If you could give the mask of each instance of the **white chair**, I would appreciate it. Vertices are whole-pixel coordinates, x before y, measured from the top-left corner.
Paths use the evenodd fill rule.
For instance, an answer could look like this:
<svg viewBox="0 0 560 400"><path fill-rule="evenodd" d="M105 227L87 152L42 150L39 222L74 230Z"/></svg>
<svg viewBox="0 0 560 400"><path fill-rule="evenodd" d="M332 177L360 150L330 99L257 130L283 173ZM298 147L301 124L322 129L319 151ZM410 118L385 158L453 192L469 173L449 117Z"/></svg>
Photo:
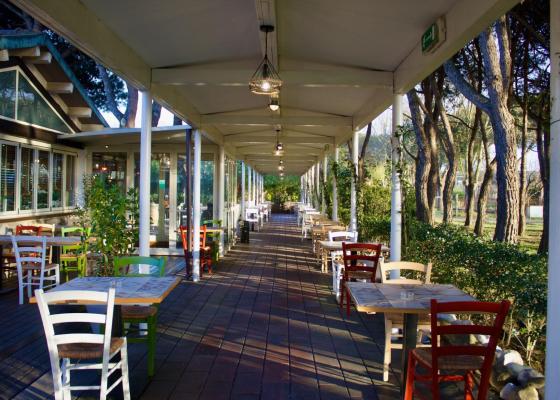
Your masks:
<svg viewBox="0 0 560 400"><path fill-rule="evenodd" d="M25 288L27 288L27 295L29 299L32 295L34 289L45 289L57 286L60 282L60 273L58 264L46 264L47 253L46 240L47 238L43 236L37 237L30 236L24 238L25 242L24 246L19 246L16 237L12 235L12 245L16 263L19 291L19 304L23 304Z"/></svg>
<svg viewBox="0 0 560 400"><path fill-rule="evenodd" d="M245 212L245 221L250 222L248 223L253 223L256 228L257 231L259 231L259 209L255 207L248 207Z"/></svg>
<svg viewBox="0 0 560 400"><path fill-rule="evenodd" d="M332 284L333 292L336 296L338 302L340 295L340 280L341 282L344 267L343 263L341 259L342 255L342 251L331 251L330 253L332 269ZM329 241L338 241L351 242L356 243L358 239L358 231L328 231L328 237Z"/></svg>
<svg viewBox="0 0 560 400"><path fill-rule="evenodd" d="M313 219L314 216L320 215L320 211L312 211L306 210L303 215L302 226L302 239L307 238L307 234L312 232L311 231L311 227L312 228L314 224Z"/></svg>
<svg viewBox="0 0 560 400"><path fill-rule="evenodd" d="M40 289L35 292L46 336L51 366L55 396L55 400L71 400L71 391L100 390L100 400L105 400L110 392L121 383L124 400L130 400L127 352L127 342L125 337L111 337L112 329L115 294L115 288L110 288L108 292L88 291L56 291L45 293ZM63 303L95 303L106 307L106 314L89 312L83 313L68 312L51 314L49 306ZM89 370L94 369L101 370L101 385L83 386L71 386L71 372ZM59 329L67 331L72 323L79 323L92 324L92 331L101 333L58 333ZM109 378L119 368L122 375L109 386ZM116 361L111 360L120 353L120 360Z"/></svg>
<svg viewBox="0 0 560 400"><path fill-rule="evenodd" d="M384 263L381 259L380 263L381 279L382 283L389 284L430 284L432 264L430 263L426 265L420 263L410 262L392 262ZM383 380L388 382L389 366L391 363L391 349L402 349L402 344L392 342L392 338L402 338L402 334L397 333L404 328L403 318L403 314L395 313L384 313L385 325L385 342L383 372ZM402 277L391 280L388 276L390 272L395 270L406 271L422 276L412 278ZM429 331L431 327L430 317L427 315L419 315L418 328L421 331ZM421 339L421 332L418 339ZM397 332L393 334L393 329Z"/></svg>

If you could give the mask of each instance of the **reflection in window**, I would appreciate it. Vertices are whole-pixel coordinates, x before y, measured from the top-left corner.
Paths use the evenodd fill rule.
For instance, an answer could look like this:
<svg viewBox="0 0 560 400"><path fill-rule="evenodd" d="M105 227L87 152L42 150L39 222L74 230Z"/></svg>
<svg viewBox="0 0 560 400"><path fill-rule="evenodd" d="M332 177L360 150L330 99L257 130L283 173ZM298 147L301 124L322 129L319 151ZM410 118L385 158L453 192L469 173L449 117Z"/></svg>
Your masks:
<svg viewBox="0 0 560 400"><path fill-rule="evenodd" d="M20 189L21 193L20 198L20 210L31 210L33 207L33 199L34 171L34 150L29 148L23 147L21 150L21 185Z"/></svg>
<svg viewBox="0 0 560 400"><path fill-rule="evenodd" d="M58 208L63 206L62 201L63 170L64 155L59 153L53 153L53 164L52 187L52 208Z"/></svg>
<svg viewBox="0 0 560 400"><path fill-rule="evenodd" d="M0 212L7 212L15 210L15 194L17 158L17 147L11 145L3 144L1 145L0 164Z"/></svg>
<svg viewBox="0 0 560 400"><path fill-rule="evenodd" d="M41 95L36 91L28 80L21 74L19 75L17 109L17 119L28 123L52 129L60 132L71 133L68 127L58 115L53 110Z"/></svg>
<svg viewBox="0 0 560 400"><path fill-rule="evenodd" d="M92 174L104 176L108 183L115 184L122 188L124 192L126 189L126 175L127 153L92 153Z"/></svg>
<svg viewBox="0 0 560 400"><path fill-rule="evenodd" d="M71 207L75 205L75 161L76 157L71 155L66 155L66 171L65 194L66 207Z"/></svg>
<svg viewBox="0 0 560 400"><path fill-rule="evenodd" d="M37 200L37 209L44 209L49 207L49 178L50 156L49 152L45 151L38 151L39 154L38 159L38 177Z"/></svg>
<svg viewBox="0 0 560 400"><path fill-rule="evenodd" d="M10 71L5 71L0 73L0 115L10 118L15 118L16 87L16 73L15 69Z"/></svg>

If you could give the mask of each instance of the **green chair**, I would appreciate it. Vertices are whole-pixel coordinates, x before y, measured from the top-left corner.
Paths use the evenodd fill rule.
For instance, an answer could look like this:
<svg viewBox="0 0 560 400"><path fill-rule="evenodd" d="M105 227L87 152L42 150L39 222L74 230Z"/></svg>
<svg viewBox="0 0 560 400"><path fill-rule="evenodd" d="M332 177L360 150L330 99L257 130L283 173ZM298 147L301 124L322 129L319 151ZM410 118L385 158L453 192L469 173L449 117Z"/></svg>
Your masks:
<svg viewBox="0 0 560 400"><path fill-rule="evenodd" d="M156 335L157 325L157 317L158 307L155 305L148 306L140 305L127 305L121 307L122 318L124 329L124 333L127 337L128 342L133 343L147 343L148 349L148 376L153 377L155 368ZM144 276L163 277L165 274L166 257L159 258L136 256L114 258L113 269L114 276L125 277L140 277ZM129 271L129 266L139 266L144 265L150 266L150 272L146 273L141 273L138 271ZM147 324L147 329L144 329L140 324Z"/></svg>
<svg viewBox="0 0 560 400"><path fill-rule="evenodd" d="M215 263L219 260L220 235L224 233L217 232L207 233L207 238L211 238L210 244L212 248L211 255L212 253L212 262ZM208 220L204 220L201 224L207 226L207 228L222 228L222 220L216 219L212 219Z"/></svg>
<svg viewBox="0 0 560 400"><path fill-rule="evenodd" d="M61 272L65 273L66 281L68 281L68 272L77 272L78 276L82 277L86 275L87 259L87 241L82 239L82 244L74 245L62 246L60 256ZM80 236L83 238L89 236L89 229L85 230L80 227L61 227L61 233L62 237L76 236Z"/></svg>

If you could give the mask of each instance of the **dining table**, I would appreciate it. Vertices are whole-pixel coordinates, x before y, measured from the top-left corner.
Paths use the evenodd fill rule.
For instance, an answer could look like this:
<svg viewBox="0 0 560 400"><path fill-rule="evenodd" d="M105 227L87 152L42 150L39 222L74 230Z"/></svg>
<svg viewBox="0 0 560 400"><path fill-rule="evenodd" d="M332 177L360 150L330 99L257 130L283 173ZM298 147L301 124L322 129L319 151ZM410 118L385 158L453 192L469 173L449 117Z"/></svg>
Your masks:
<svg viewBox="0 0 560 400"><path fill-rule="evenodd" d="M402 373L401 382L401 397L404 396L409 351L416 348L418 320L419 315L426 315L430 314L431 300L435 299L439 302L450 302L459 301L463 302L476 301L474 298L452 285L448 284L389 284L365 282L346 282L345 284L355 305L358 312L371 313L379 312L388 313L404 313L403 340L402 360L401 369Z"/></svg>

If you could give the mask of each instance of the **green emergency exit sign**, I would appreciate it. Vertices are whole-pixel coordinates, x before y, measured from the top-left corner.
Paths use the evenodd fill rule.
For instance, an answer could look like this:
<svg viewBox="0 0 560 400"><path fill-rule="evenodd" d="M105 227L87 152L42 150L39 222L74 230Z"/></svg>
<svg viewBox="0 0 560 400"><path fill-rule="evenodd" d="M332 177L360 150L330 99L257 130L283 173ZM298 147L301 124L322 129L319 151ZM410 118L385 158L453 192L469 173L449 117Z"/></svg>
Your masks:
<svg viewBox="0 0 560 400"><path fill-rule="evenodd" d="M441 17L435 22L426 30L422 36L421 41L421 46L423 54L429 53L433 51L442 44L445 39L446 33L445 25L445 21L443 17Z"/></svg>

